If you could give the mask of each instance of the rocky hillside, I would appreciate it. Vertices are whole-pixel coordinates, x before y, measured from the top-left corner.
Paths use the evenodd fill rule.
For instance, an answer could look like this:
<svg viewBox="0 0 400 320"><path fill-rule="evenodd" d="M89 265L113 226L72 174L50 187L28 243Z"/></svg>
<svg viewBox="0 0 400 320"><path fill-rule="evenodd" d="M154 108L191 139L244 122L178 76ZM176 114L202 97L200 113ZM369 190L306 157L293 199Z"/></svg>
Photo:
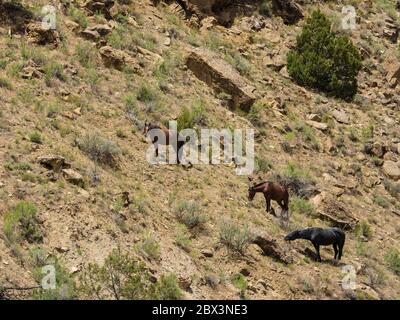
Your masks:
<svg viewBox="0 0 400 320"><path fill-rule="evenodd" d="M41 11L48 1L0 1L0 220L0 296L13 299L43 298L117 298L105 288L101 295L84 288L86 274L96 274L98 283L106 283L107 275L128 271L110 263L101 275L98 270L114 249L129 255L130 262L141 261L153 284L168 282L178 293L174 295L160 294L161 298L210 299L400 299L400 159L400 52L399 41L400 4L397 0L350 1L356 11L355 30L342 30L342 1L270 0L263 1L183 0L179 1L121 0L54 0L56 29L45 29L41 22L45 15L51 23L53 10ZM288 225L266 212L264 196L257 194L253 202L247 200L249 177L236 175L234 164L202 165L150 165L145 158L149 143L142 133L145 120L164 125L177 118L179 125L200 128L255 129L256 171L253 181L281 178L290 181L290 221ZM358 92L352 101L344 101L298 85L288 75L286 55L295 44L306 18L317 8L331 19L334 32L348 35L363 57L363 66L358 78ZM289 231L310 226L322 227L339 226L347 232L343 259L335 262L331 246L321 248L322 262L317 262L310 242L303 240L288 243L282 239ZM56 264L57 290L31 289L41 284L43 265ZM344 265L355 269L355 289L343 289ZM279 217L279 205L271 202ZM126 293L119 297L133 297Z"/></svg>

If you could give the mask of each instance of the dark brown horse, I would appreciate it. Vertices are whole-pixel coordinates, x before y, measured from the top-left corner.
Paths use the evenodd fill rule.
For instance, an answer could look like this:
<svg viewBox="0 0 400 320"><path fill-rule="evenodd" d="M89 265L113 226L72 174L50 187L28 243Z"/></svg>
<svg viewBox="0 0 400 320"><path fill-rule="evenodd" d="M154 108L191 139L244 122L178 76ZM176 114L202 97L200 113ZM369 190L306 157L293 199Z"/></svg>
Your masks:
<svg viewBox="0 0 400 320"><path fill-rule="evenodd" d="M271 211L271 200L276 201L282 209L282 213L288 214L289 194L287 188L278 183L274 182L265 181L249 188L248 191L248 198L250 202L254 199L256 193L263 193L266 201L266 211L271 214L275 215L275 213Z"/></svg>
<svg viewBox="0 0 400 320"><path fill-rule="evenodd" d="M186 142L180 138L179 134L175 131L170 130L154 124L148 123L146 120L144 127L143 134L147 137L149 137L151 141L155 148L156 157L158 157L158 149L159 145L165 145L167 146L172 145L177 158L177 164L180 164L183 152L183 147ZM174 145L172 138L175 134L177 138L176 145ZM165 139L159 139L161 133L164 135Z"/></svg>

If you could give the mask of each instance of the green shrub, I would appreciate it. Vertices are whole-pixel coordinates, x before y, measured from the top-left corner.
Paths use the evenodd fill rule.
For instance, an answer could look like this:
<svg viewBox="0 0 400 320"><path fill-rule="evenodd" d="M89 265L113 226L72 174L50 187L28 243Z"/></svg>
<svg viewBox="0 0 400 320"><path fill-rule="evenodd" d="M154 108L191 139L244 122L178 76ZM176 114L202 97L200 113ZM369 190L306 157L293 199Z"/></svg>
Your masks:
<svg viewBox="0 0 400 320"><path fill-rule="evenodd" d="M396 198L399 197L400 193L400 183L393 182L387 179L386 178L383 182L385 189L391 196Z"/></svg>
<svg viewBox="0 0 400 320"><path fill-rule="evenodd" d="M372 235L372 231L370 226L369 225L366 221L363 221L359 224L358 224L355 231L356 231L356 235L359 237L364 237L368 239L370 239Z"/></svg>
<svg viewBox="0 0 400 320"><path fill-rule="evenodd" d="M243 227L231 221L227 221L222 223L220 229L220 240L222 244L226 245L228 249L241 254L244 255L245 250L252 241L254 237L247 225Z"/></svg>
<svg viewBox="0 0 400 320"><path fill-rule="evenodd" d="M184 201L179 204L175 209L175 215L178 221L182 223L189 228L193 228L197 226L202 226L207 220L207 216L202 213L200 205L196 202L193 201L189 202Z"/></svg>
<svg viewBox="0 0 400 320"><path fill-rule="evenodd" d="M236 273L238 274L233 275L231 279L231 281L234 287L240 290L242 296L243 294L244 296L245 290L246 290L248 286L247 281L244 275L240 273Z"/></svg>
<svg viewBox="0 0 400 320"><path fill-rule="evenodd" d="M203 102L201 101L196 101L190 109L185 106L182 109L177 119L177 127L178 131L180 131L184 129L191 129L200 124L205 124L206 122L206 110Z"/></svg>
<svg viewBox="0 0 400 320"><path fill-rule="evenodd" d="M289 204L289 208L291 212L295 212L300 214L304 214L310 216L314 216L316 213L314 206L307 200L302 198L296 197L291 199Z"/></svg>
<svg viewBox="0 0 400 320"><path fill-rule="evenodd" d="M41 288L33 290L32 298L35 300L71 300L76 298L76 285L69 272L60 262L57 258L53 258L46 261L46 265L50 265L54 266L55 270L55 274L56 286L54 289L45 289ZM43 265L36 267L34 272L34 276L37 282L41 283L42 280L46 273L42 273L42 269Z"/></svg>
<svg viewBox="0 0 400 320"><path fill-rule="evenodd" d="M314 11L303 28L302 32L297 38L297 42L296 47L289 52L287 57L288 65L288 71L292 78L301 85L319 89L340 98L351 98L357 93L357 76L362 66L360 53L347 37L343 36L336 36L331 30L331 22L321 11Z"/></svg>
<svg viewBox="0 0 400 320"><path fill-rule="evenodd" d="M385 260L394 273L400 276L400 253L397 249L393 248L392 248L385 257Z"/></svg>
<svg viewBox="0 0 400 320"><path fill-rule="evenodd" d="M389 208L391 204L390 203L386 198L379 196L375 196L373 200L374 202L375 203L380 206L384 208Z"/></svg>
<svg viewBox="0 0 400 320"><path fill-rule="evenodd" d="M110 140L103 138L97 134L93 133L94 134L86 134L82 139L78 141L78 147L90 157L93 161L112 166L115 166L117 162L117 158L121 152L121 151L117 144Z"/></svg>
<svg viewBox="0 0 400 320"><path fill-rule="evenodd" d="M178 284L178 280L175 274L169 274L165 275L162 275L160 279L156 285L155 295L151 298L153 299L162 300L178 300L182 297L182 293L180 289Z"/></svg>
<svg viewBox="0 0 400 320"><path fill-rule="evenodd" d="M40 133L38 132L32 132L34 133L29 134L29 140L34 143L41 144L42 142L42 137Z"/></svg>
<svg viewBox="0 0 400 320"><path fill-rule="evenodd" d="M11 243L18 243L26 239L29 242L38 242L43 239L43 235L40 229L36 216L37 212L37 208L32 202L26 201L20 201L15 207L4 216L4 224L3 229L7 240Z"/></svg>
<svg viewBox="0 0 400 320"><path fill-rule="evenodd" d="M178 229L176 234L175 241L176 245L184 250L184 251L189 252L190 250L191 242L190 235L186 227L186 226L181 225L183 227Z"/></svg>
<svg viewBox="0 0 400 320"><path fill-rule="evenodd" d="M155 260L159 260L161 256L160 246L158 242L152 237L150 236L146 236L143 240L141 244L141 248L142 250L146 255L148 257Z"/></svg>
<svg viewBox="0 0 400 320"><path fill-rule="evenodd" d="M109 255L102 266L95 264L89 264L87 268L83 271L80 279L81 284L80 289L85 298L94 299L113 299L120 300L125 299L130 300L153 299L179 299L182 295L178 285L176 276L172 274L161 276L160 280L154 283L153 278L144 263L138 261L129 255L121 252L119 249L115 249Z"/></svg>
<svg viewBox="0 0 400 320"><path fill-rule="evenodd" d="M247 117L252 124L258 126L263 124L262 119L261 121L262 113L266 108L265 104L258 102L256 102L256 103L252 105L248 114Z"/></svg>
<svg viewBox="0 0 400 320"><path fill-rule="evenodd" d="M266 173L270 171L273 167L272 163L270 160L257 157L255 159L255 169L256 173Z"/></svg>

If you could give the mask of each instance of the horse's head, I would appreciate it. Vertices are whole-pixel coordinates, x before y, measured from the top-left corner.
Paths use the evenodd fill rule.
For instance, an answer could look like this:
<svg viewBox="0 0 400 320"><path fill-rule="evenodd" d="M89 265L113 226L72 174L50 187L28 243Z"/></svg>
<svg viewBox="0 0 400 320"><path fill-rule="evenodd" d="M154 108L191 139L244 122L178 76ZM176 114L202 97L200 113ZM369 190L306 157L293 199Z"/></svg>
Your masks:
<svg viewBox="0 0 400 320"><path fill-rule="evenodd" d="M298 239L299 239L300 235L300 230L296 230L292 232L285 236L284 240L287 241L292 241Z"/></svg>
<svg viewBox="0 0 400 320"><path fill-rule="evenodd" d="M256 193L253 188L254 187L249 187L248 190L248 200L251 201L253 200Z"/></svg>

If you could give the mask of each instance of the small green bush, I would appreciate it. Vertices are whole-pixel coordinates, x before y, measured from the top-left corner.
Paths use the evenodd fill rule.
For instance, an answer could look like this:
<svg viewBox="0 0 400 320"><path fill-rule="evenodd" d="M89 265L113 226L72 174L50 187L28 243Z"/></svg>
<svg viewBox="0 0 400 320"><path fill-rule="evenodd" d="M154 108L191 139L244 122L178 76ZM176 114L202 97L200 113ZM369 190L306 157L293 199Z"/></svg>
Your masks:
<svg viewBox="0 0 400 320"><path fill-rule="evenodd" d="M315 216L316 212L314 206L307 200L302 198L296 197L290 200L289 208L291 212L295 212L300 214L304 214L310 216Z"/></svg>
<svg viewBox="0 0 400 320"><path fill-rule="evenodd" d="M78 147L90 157L93 161L112 166L115 166L117 162L117 158L121 152L121 151L117 144L110 140L103 138L97 134L86 134L82 139L78 141Z"/></svg>
<svg viewBox="0 0 400 320"><path fill-rule="evenodd" d="M37 300L71 300L76 298L76 285L74 280L71 276L69 272L61 263L57 258L52 258L45 262L46 265L50 265L54 266L55 270L55 274L56 286L54 289L45 289L41 288L33 290L32 299ZM34 276L37 282L40 283L46 274L41 272L44 265L39 265L34 272Z"/></svg>
<svg viewBox="0 0 400 320"><path fill-rule="evenodd" d="M193 228L197 226L202 226L207 220L207 216L202 213L200 205L196 202L192 201L189 202L185 201L179 204L175 209L175 215L178 221L182 223L189 228Z"/></svg>
<svg viewBox="0 0 400 320"><path fill-rule="evenodd" d="M18 243L26 239L29 242L38 242L43 239L43 235L40 229L36 216L37 212L37 208L32 202L26 201L20 201L15 207L4 216L4 224L3 229L7 240L11 243Z"/></svg>
<svg viewBox="0 0 400 320"><path fill-rule="evenodd" d="M400 276L400 253L397 249L393 248L392 248L385 257L385 260L394 273Z"/></svg>
<svg viewBox="0 0 400 320"><path fill-rule="evenodd" d="M202 101L198 101L194 103L194 104L190 109L185 106L182 109L177 119L177 127L178 131L180 131L186 129L191 129L200 124L205 124L207 120L206 113L205 105Z"/></svg>
<svg viewBox="0 0 400 320"><path fill-rule="evenodd" d="M256 157L255 160L255 169L256 173L266 173L270 171L273 167L272 163L270 160L262 158Z"/></svg>
<svg viewBox="0 0 400 320"><path fill-rule="evenodd" d="M151 259L158 260L160 259L161 255L160 246L158 242L152 237L150 236L146 236L143 240L141 244L141 248L145 255Z"/></svg>
<svg viewBox="0 0 400 320"><path fill-rule="evenodd" d="M318 10L313 12L303 28L302 32L297 38L297 42L296 47L289 52L287 57L288 65L288 71L291 77L301 85L322 90L337 97L346 99L351 98L357 93L357 76L362 66L360 53L347 37L335 35L331 30L331 22L323 13Z"/></svg>
<svg viewBox="0 0 400 320"><path fill-rule="evenodd" d="M42 137L40 133L38 132L32 132L34 133L29 134L29 140L34 143L41 144L42 142Z"/></svg>
<svg viewBox="0 0 400 320"><path fill-rule="evenodd" d="M162 300L178 300L182 298L182 292L178 284L178 280L175 274L168 274L166 275L162 275L160 279L156 285L155 295L154 295L153 299Z"/></svg>
<svg viewBox="0 0 400 320"><path fill-rule="evenodd" d="M377 196L375 196L373 200L374 202L375 203L380 206L384 208L389 208L391 204L390 203L385 197Z"/></svg>
<svg viewBox="0 0 400 320"><path fill-rule="evenodd" d="M357 225L356 230L355 229L357 237L361 237L361 236L366 238L369 239L372 237L372 232L371 228L367 222L365 221L361 221L361 223Z"/></svg>
<svg viewBox="0 0 400 320"><path fill-rule="evenodd" d="M244 253L249 244L252 242L254 237L247 225L243 227L231 221L227 221L222 223L220 229L220 240L222 244L226 245L228 249L241 254L244 255Z"/></svg>

